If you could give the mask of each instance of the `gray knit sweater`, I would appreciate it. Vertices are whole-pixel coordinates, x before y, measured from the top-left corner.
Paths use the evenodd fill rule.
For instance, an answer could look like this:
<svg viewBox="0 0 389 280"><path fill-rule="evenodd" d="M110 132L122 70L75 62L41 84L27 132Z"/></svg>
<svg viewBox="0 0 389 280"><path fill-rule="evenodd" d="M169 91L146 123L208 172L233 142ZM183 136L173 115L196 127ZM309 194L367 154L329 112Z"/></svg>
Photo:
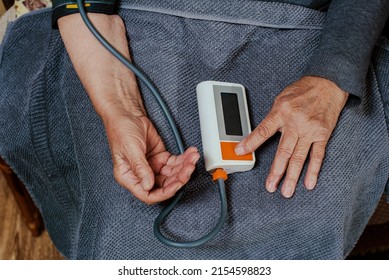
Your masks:
<svg viewBox="0 0 389 280"><path fill-rule="evenodd" d="M377 40L384 26L389 13L389 0L368 0L370 1L353 0L264 0L270 2L281 2L300 5L319 10L328 10L324 27L319 46L307 65L303 75L307 76L309 75L327 78L335 83L342 89L356 97L363 98L366 76L374 44Z"/></svg>
<svg viewBox="0 0 389 280"><path fill-rule="evenodd" d="M299 5L318 10L324 11L328 10L324 29L319 47L307 65L306 69L303 74L305 76L317 76L329 79L338 85L340 88L356 97L362 98L364 94L364 88L368 67L374 44L377 40L384 26L389 13L389 0L371 0L367 1L357 0L277 0L260 0L266 2L278 2Z"/></svg>

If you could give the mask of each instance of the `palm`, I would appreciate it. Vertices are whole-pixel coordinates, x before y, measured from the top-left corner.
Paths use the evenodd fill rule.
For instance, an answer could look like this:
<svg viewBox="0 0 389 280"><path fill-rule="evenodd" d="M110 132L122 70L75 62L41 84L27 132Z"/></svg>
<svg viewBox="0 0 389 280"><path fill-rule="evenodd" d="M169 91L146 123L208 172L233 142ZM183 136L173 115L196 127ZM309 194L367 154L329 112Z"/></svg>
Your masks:
<svg viewBox="0 0 389 280"><path fill-rule="evenodd" d="M135 119L128 119L122 124L125 126L120 129L121 133L121 144L117 147L129 147L140 146L144 155L146 156L147 164L146 171L138 169L146 168L139 162L135 162L131 161L132 153L128 148L118 150L112 147L113 151L115 168L116 168L115 176L119 183L131 191L135 196L144 201L150 203L158 202L172 197L177 191L181 187L188 182L195 168L195 164L199 158L199 155L196 148L192 147L188 148L183 154L176 156L169 153L165 148L161 139L153 125L147 117L143 116ZM144 181L148 174L152 181L146 189ZM122 131L127 131L132 132L124 135Z"/></svg>

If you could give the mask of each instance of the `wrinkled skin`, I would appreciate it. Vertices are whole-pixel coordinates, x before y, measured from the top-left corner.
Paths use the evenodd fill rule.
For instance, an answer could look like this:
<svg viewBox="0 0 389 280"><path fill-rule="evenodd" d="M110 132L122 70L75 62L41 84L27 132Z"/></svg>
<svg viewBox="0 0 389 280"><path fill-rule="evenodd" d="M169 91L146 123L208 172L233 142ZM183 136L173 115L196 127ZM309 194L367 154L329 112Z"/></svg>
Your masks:
<svg viewBox="0 0 389 280"><path fill-rule="evenodd" d="M309 154L309 163L304 182L307 189L312 190L316 185L319 173L325 154L325 148L336 125L341 111L345 105L348 95L333 83L323 78L307 76L288 86L277 97L270 111L266 117L236 148L236 154L245 154L254 151L275 133L281 132L280 142L266 182L266 187L269 192L275 192L281 179L285 176L281 191L284 197L288 198L293 195L305 161Z"/></svg>
<svg viewBox="0 0 389 280"><path fill-rule="evenodd" d="M58 22L61 35L76 71L105 127L113 161L113 171L116 181L140 200L149 204L156 203L172 197L189 180L200 155L195 147L188 148L184 154L178 156L170 154L165 148L159 135L147 116L134 74L127 69L101 46L85 27L79 15L75 14L60 18ZM309 190L315 187L320 169L325 153L325 148L347 99L348 94L326 79L315 77L304 77L283 90L277 97L269 114L247 138L241 141L236 150L236 154L246 154L255 150L278 131L282 134L276 155L266 182L266 188L270 193L276 190L281 179L285 176L282 192L284 197L291 197L295 190L297 181L300 176L303 165L309 153L309 165L304 184ZM122 19L117 15L89 14L92 22L106 39L110 42L125 56L130 59L125 29Z"/></svg>
<svg viewBox="0 0 389 280"><path fill-rule="evenodd" d="M170 154L165 148L159 135L147 116L134 74L130 71L102 47L86 28L79 15L75 14L60 18L58 22L60 32L74 67L91 100L96 111L101 118L104 124L113 162L113 172L115 180L140 200L148 204L160 202L172 197L180 188L188 182L200 155L195 147L188 148L184 154L178 156ZM120 52L130 60L127 38L123 22L118 15L89 14L91 21L106 39Z"/></svg>

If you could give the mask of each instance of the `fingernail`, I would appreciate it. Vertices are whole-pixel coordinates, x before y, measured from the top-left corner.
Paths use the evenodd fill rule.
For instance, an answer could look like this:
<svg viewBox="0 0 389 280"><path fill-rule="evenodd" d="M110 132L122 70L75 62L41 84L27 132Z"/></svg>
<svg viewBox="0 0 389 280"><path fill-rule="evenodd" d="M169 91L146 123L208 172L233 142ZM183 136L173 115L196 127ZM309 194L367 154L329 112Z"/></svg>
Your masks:
<svg viewBox="0 0 389 280"><path fill-rule="evenodd" d="M315 187L316 183L315 180L311 179L310 181L309 179L307 186L305 187L309 190L311 190Z"/></svg>
<svg viewBox="0 0 389 280"><path fill-rule="evenodd" d="M196 163L200 157L198 154L196 157L192 159L191 163L193 164L197 164Z"/></svg>
<svg viewBox="0 0 389 280"><path fill-rule="evenodd" d="M289 198L293 195L293 188L291 186L287 185L288 186L284 186L282 190L282 193L284 197Z"/></svg>
<svg viewBox="0 0 389 280"><path fill-rule="evenodd" d="M272 193L274 193L276 190L276 185L275 181L270 181L267 186L267 190Z"/></svg>
<svg viewBox="0 0 389 280"><path fill-rule="evenodd" d="M235 151L236 155L243 155L244 153L244 149L241 145L237 145L235 148Z"/></svg>

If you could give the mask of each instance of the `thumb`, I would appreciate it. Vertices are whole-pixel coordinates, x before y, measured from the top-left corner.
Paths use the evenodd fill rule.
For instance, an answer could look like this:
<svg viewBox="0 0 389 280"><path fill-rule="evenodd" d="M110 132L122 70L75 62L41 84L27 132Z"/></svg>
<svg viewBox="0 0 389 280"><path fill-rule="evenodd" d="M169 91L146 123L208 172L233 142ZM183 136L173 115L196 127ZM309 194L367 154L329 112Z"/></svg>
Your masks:
<svg viewBox="0 0 389 280"><path fill-rule="evenodd" d="M129 144L126 148L119 151L112 151L114 167L114 176L116 181L121 185L125 187L131 191L137 186L141 185L142 190L146 191L150 191L153 187L154 183L154 175L152 169L151 169L147 160L141 144L132 142L132 144Z"/></svg>
<svg viewBox="0 0 389 280"><path fill-rule="evenodd" d="M125 156L128 162L130 169L140 182L141 186L144 191L149 191L153 188L154 184L154 174L146 158L145 153L142 148L138 145L131 145L128 151Z"/></svg>

